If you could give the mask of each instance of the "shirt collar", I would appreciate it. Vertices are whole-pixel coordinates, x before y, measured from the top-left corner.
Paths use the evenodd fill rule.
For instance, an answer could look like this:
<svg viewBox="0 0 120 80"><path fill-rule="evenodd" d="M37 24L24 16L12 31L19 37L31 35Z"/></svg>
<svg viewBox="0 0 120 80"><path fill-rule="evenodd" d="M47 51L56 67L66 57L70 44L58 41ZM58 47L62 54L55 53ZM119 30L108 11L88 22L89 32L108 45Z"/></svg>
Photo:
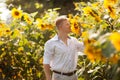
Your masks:
<svg viewBox="0 0 120 80"><path fill-rule="evenodd" d="M53 40L60 40L57 34L53 37L52 41ZM72 39L70 38L72 37L68 36L69 39Z"/></svg>

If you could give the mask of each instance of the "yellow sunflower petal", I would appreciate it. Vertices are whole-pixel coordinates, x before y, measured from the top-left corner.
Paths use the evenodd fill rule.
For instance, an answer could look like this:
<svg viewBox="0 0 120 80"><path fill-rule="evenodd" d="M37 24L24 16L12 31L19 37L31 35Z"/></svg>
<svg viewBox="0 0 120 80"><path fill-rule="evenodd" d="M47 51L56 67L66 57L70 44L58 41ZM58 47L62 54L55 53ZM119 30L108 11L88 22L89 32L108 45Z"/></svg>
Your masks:
<svg viewBox="0 0 120 80"><path fill-rule="evenodd" d="M11 13L14 19L15 18L21 18L22 16L22 10L19 10L15 8L13 8L11 12Z"/></svg>
<svg viewBox="0 0 120 80"><path fill-rule="evenodd" d="M114 33L112 33L109 38L112 43L116 49L116 50L120 51L120 39L119 35L120 37L120 33L116 32Z"/></svg>

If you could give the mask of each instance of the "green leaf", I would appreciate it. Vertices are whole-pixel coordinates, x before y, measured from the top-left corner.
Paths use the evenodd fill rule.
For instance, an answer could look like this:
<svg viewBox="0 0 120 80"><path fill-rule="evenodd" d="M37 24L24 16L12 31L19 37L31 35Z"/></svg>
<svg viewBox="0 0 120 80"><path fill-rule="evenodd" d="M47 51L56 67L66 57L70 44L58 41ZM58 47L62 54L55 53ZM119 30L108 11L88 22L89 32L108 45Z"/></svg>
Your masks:
<svg viewBox="0 0 120 80"><path fill-rule="evenodd" d="M0 41L0 45L4 44L4 42L2 41Z"/></svg>
<svg viewBox="0 0 120 80"><path fill-rule="evenodd" d="M108 39L107 41L102 44L102 52L105 57L109 57L113 54L114 54L116 50L112 44Z"/></svg>
<svg viewBox="0 0 120 80"><path fill-rule="evenodd" d="M79 80L85 80L85 79L81 77L79 78L77 79Z"/></svg>
<svg viewBox="0 0 120 80"><path fill-rule="evenodd" d="M62 8L55 8L52 10L60 10Z"/></svg>
<svg viewBox="0 0 120 80"><path fill-rule="evenodd" d="M120 28L120 23L117 23L116 26L116 28Z"/></svg>
<svg viewBox="0 0 120 80"><path fill-rule="evenodd" d="M38 14L37 10L36 12L29 14L33 17L34 17Z"/></svg>
<svg viewBox="0 0 120 80"><path fill-rule="evenodd" d="M38 9L41 8L39 9L43 8L43 4L37 3L35 3L36 10L37 9Z"/></svg>

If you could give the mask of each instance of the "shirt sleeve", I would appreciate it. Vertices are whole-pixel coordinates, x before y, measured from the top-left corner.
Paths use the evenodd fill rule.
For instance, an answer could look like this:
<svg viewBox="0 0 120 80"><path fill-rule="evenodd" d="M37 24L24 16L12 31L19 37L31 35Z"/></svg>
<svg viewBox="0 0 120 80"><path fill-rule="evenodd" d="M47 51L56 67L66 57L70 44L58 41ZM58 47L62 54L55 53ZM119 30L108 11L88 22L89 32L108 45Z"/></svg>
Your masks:
<svg viewBox="0 0 120 80"><path fill-rule="evenodd" d="M43 63L44 64L50 64L54 51L54 50L53 46L51 42L46 42L44 48Z"/></svg>
<svg viewBox="0 0 120 80"><path fill-rule="evenodd" d="M78 51L84 53L84 43L79 41L75 38L75 44L77 48Z"/></svg>

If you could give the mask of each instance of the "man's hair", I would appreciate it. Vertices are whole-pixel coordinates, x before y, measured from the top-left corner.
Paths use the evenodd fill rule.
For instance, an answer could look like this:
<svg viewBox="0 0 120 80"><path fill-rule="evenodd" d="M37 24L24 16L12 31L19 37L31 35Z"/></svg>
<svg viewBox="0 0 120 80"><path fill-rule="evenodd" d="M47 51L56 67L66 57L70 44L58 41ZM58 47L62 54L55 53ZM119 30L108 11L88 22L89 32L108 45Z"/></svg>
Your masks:
<svg viewBox="0 0 120 80"><path fill-rule="evenodd" d="M64 21L69 19L64 15L62 16L60 16L56 19L55 24L57 28L59 28L63 22Z"/></svg>

